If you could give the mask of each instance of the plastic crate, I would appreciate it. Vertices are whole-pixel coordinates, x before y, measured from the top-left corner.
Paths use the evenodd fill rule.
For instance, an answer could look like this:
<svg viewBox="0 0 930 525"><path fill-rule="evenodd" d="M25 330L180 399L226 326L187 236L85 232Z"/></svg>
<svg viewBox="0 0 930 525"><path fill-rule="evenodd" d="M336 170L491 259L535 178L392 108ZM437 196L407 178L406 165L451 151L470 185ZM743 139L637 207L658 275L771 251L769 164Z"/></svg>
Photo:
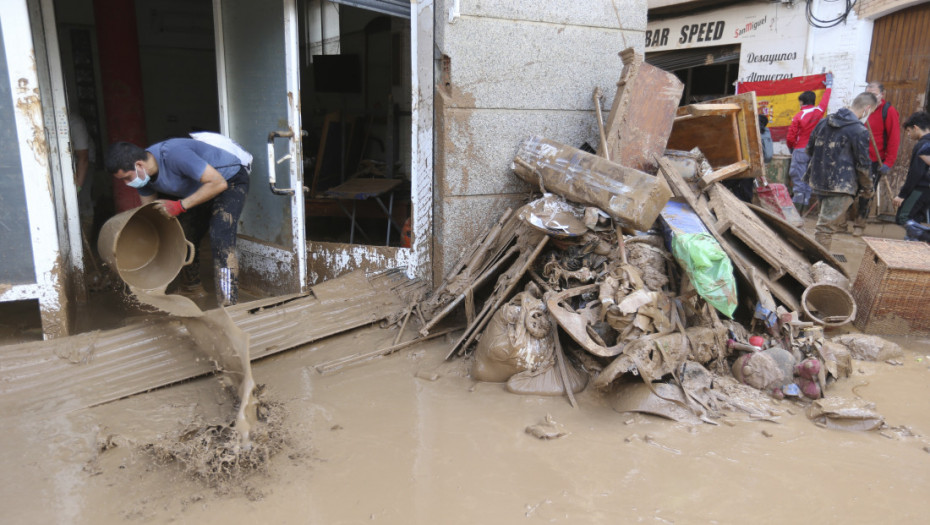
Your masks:
<svg viewBox="0 0 930 525"><path fill-rule="evenodd" d="M858 312L854 325L863 332L873 334L900 335L914 335L930 333L930 245L925 243L865 237L866 248L854 285L852 294L857 304Z"/></svg>

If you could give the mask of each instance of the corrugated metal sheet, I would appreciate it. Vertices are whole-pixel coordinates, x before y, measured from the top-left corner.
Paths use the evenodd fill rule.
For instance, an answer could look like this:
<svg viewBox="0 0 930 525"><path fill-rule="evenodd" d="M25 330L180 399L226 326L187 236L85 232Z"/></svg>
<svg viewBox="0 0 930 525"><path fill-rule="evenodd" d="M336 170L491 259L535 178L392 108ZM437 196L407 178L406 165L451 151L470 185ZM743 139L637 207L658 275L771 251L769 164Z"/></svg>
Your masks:
<svg viewBox="0 0 930 525"><path fill-rule="evenodd" d="M0 417L8 417L27 412L62 413L102 403L213 372L213 366L195 346L181 321L170 319L145 322L119 329L87 333L60 339L0 347ZM250 335L252 360L296 347L395 315L407 304L408 294L420 292L421 283L409 280L400 270L392 270L367 278L360 271L314 286L311 294L272 298L238 305L228 309L235 324Z"/></svg>
<svg viewBox="0 0 930 525"><path fill-rule="evenodd" d="M342 4L378 12L390 15L409 19L411 5L410 1L394 0L331 0L335 3Z"/></svg>

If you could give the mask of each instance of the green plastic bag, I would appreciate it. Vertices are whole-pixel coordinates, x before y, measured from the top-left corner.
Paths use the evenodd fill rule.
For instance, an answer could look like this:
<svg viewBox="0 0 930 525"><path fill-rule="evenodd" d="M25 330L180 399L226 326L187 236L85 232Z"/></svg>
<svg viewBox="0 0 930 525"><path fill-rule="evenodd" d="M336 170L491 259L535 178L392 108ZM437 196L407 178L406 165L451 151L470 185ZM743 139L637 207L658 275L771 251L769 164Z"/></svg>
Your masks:
<svg viewBox="0 0 930 525"><path fill-rule="evenodd" d="M714 238L708 234L698 233L696 234L678 234L673 237L671 245L674 257L685 270L698 293L704 300L726 316L731 317L737 306L736 285L731 261Z"/></svg>

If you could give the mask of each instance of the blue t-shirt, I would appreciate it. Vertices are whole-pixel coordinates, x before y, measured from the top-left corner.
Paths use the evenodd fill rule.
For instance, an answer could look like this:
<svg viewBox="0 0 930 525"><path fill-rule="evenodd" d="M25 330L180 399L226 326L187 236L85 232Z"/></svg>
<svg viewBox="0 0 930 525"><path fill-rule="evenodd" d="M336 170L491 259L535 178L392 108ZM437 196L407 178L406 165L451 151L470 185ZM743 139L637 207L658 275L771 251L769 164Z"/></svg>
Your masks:
<svg viewBox="0 0 930 525"><path fill-rule="evenodd" d="M201 187L200 179L207 165L213 166L227 181L242 169L238 157L224 150L194 139L177 138L164 141L152 145L146 150L154 156L158 166L157 178L137 190L141 196L149 196L157 192L181 198L191 195Z"/></svg>

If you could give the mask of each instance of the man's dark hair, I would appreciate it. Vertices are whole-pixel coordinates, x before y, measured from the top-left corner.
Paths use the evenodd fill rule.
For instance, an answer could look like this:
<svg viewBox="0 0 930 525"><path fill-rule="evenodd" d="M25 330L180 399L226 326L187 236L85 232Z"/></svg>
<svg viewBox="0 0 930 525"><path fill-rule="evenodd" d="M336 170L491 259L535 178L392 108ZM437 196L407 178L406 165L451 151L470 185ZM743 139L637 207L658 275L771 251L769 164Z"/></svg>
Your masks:
<svg viewBox="0 0 930 525"><path fill-rule="evenodd" d="M802 106L805 105L814 105L816 98L816 94L812 91L805 91L799 96L799 100Z"/></svg>
<svg viewBox="0 0 930 525"><path fill-rule="evenodd" d="M128 171L133 170L135 162L142 160L143 162L147 157L147 152L142 148L131 143L125 142L116 142L109 146L105 159L105 168L107 173L111 175L116 174L119 170Z"/></svg>
<svg viewBox="0 0 930 525"><path fill-rule="evenodd" d="M875 81L871 81L873 82L868 82L867 87L876 87L880 93L884 94L886 92L885 87L882 83Z"/></svg>
<svg viewBox="0 0 930 525"><path fill-rule="evenodd" d="M930 113L923 111L917 111L908 117L908 118L903 124L903 128L908 128L913 126L925 130L930 130Z"/></svg>
<svg viewBox="0 0 930 525"><path fill-rule="evenodd" d="M766 115L760 114L758 116L758 121L760 130L761 130L765 129L769 121L768 117Z"/></svg>

